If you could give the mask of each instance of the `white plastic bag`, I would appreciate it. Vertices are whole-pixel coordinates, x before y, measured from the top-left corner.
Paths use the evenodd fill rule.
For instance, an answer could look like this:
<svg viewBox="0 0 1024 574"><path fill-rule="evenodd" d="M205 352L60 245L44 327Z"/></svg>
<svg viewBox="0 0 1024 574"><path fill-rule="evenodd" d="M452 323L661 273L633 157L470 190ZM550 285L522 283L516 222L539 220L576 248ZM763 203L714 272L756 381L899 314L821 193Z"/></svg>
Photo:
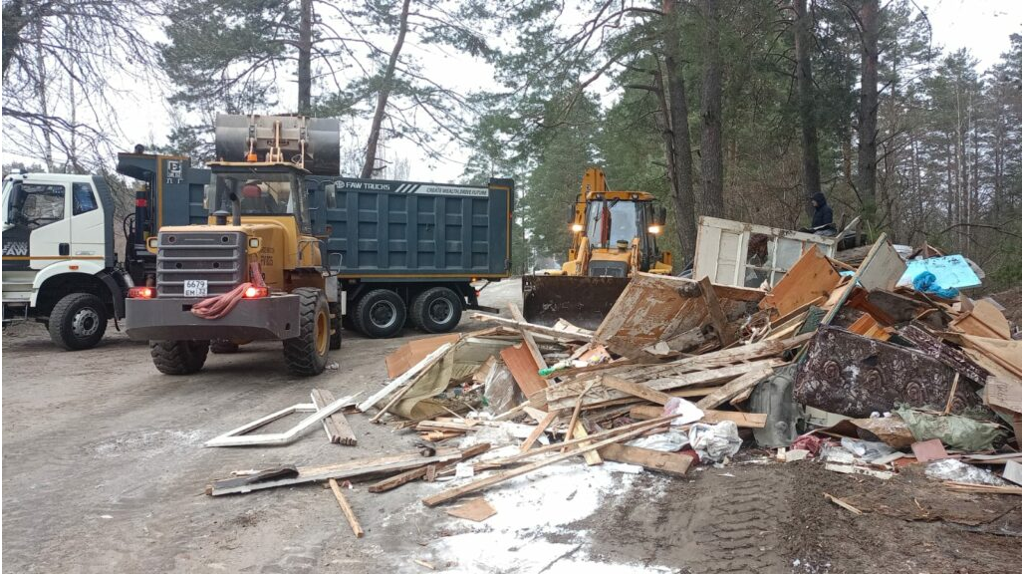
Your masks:
<svg viewBox="0 0 1024 574"><path fill-rule="evenodd" d="M663 416L678 415L682 415L671 421L671 426L681 426L699 421L704 415L703 411L693 403L681 398L673 397L664 406Z"/></svg>
<svg viewBox="0 0 1024 574"><path fill-rule="evenodd" d="M742 441L738 435L738 429L735 423L731 421L722 421L713 425L701 424L694 424L689 430L689 441L691 446L696 452L702 462L719 462L725 458L735 455L740 448Z"/></svg>

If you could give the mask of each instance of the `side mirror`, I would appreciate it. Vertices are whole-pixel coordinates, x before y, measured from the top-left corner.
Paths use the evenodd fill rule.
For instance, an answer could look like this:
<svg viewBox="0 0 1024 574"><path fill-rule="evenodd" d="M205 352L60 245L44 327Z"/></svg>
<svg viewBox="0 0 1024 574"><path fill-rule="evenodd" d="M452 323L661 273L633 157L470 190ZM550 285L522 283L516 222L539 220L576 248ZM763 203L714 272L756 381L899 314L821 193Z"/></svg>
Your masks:
<svg viewBox="0 0 1024 574"><path fill-rule="evenodd" d="M576 204L572 202L569 207L567 214L567 223L571 225L575 222L576 216Z"/></svg>
<svg viewBox="0 0 1024 574"><path fill-rule="evenodd" d="M665 226L667 219L667 209L664 207L656 207L656 218L657 224L661 226Z"/></svg>

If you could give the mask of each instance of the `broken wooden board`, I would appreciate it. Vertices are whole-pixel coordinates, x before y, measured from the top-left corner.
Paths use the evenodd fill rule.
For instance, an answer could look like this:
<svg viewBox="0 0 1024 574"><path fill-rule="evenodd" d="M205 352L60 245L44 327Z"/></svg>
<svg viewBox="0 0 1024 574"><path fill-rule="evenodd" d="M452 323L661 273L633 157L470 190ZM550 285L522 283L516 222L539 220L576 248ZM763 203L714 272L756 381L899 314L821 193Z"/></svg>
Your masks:
<svg viewBox="0 0 1024 574"><path fill-rule="evenodd" d="M546 430L554 421L558 416L558 411L554 411L546 414L520 446L520 451L525 452L530 449L533 445L543 434Z"/></svg>
<svg viewBox="0 0 1024 574"><path fill-rule="evenodd" d="M644 273L636 273L595 333L595 340L617 354L633 358L643 357L645 348L701 326L708 318L707 307L698 282L682 278ZM726 317L737 314L745 308L745 302L719 298Z"/></svg>
<svg viewBox="0 0 1024 574"><path fill-rule="evenodd" d="M1014 413L1021 413L1022 409L1022 385L1020 379L1013 380L993 377L988 377L983 393L985 404L996 409Z"/></svg>
<svg viewBox="0 0 1024 574"><path fill-rule="evenodd" d="M1015 378L1020 379L1022 372L1022 342L1018 340L1007 340L974 336L965 334L960 337L964 344L964 352L996 376L1001 374L987 368L986 363L992 363L1011 373Z"/></svg>
<svg viewBox="0 0 1024 574"><path fill-rule="evenodd" d="M639 465L648 470L676 476L685 476L693 460L690 456L684 454L664 452L645 448L616 444L611 444L597 450L604 459L616 462Z"/></svg>
<svg viewBox="0 0 1024 574"><path fill-rule="evenodd" d="M730 325L720 302L709 279L705 277L699 281L701 293L704 301L706 311L722 348L728 347L736 339L734 331Z"/></svg>
<svg viewBox="0 0 1024 574"><path fill-rule="evenodd" d="M213 496L248 493L253 491L323 481L333 478L337 480L352 480L392 472L401 472L413 468L435 463L441 463L461 459L462 453L457 449L438 449L432 457L424 457L418 452L380 457L364 458L331 465L297 468L298 476L243 485L230 485L224 481L215 481L207 492Z"/></svg>
<svg viewBox="0 0 1024 574"><path fill-rule="evenodd" d="M331 489L336 499L354 534L358 538L364 537L364 532L355 515L351 507L343 493L336 479L332 478L328 480Z"/></svg>
<svg viewBox="0 0 1024 574"><path fill-rule="evenodd" d="M458 462L464 461L477 456L489 450L491 445L488 443L480 443L466 448L462 450L458 458L444 463L421 466L381 480L369 486L368 491L372 493L378 493L388 491L410 482L421 479L425 479L429 469L442 470L453 465Z"/></svg>
<svg viewBox="0 0 1024 574"><path fill-rule="evenodd" d="M705 423L712 424L728 420L734 422L738 428L765 428L768 414L738 412L706 409L702 409L704 414L700 421ZM659 407L642 405L633 407L629 410L629 417L640 420L652 419L663 416L663 409Z"/></svg>
<svg viewBox="0 0 1024 574"><path fill-rule="evenodd" d="M811 343L794 379L794 397L798 403L841 415L857 418L867 418L874 412L887 412L898 404L942 410L947 402L954 378L954 371L937 360L917 350L867 338L834 327L821 327ZM961 384L955 394L951 412L960 413L981 403L971 385Z"/></svg>
<svg viewBox="0 0 1024 574"><path fill-rule="evenodd" d="M830 324L854 289L861 285L867 290L878 289L892 290L905 269L905 265L899 255L888 241L886 234L882 233L873 245L853 276L844 286L833 291L826 304L830 309L821 322L824 326Z"/></svg>
<svg viewBox="0 0 1024 574"><path fill-rule="evenodd" d="M706 385L728 381L748 372L760 370L766 367L781 366L785 362L775 359L767 360L687 373L668 377L663 377L646 382L645 386L658 391L666 391L689 386ZM576 399L591 382L586 380L574 380L546 389L544 396L548 409L568 409L574 406ZM609 401L630 397L627 393L601 386L596 386L583 399L582 406L593 408Z"/></svg>
<svg viewBox="0 0 1024 574"><path fill-rule="evenodd" d="M852 332L867 337L882 341L888 340L890 336L889 330L881 325L874 319L872 315L865 313L856 321L846 329Z"/></svg>
<svg viewBox="0 0 1024 574"><path fill-rule="evenodd" d="M974 307L950 323L950 329L969 335L986 338L993 338L1007 340L1011 338L1009 323L1003 314L990 302L986 300L972 302Z"/></svg>
<svg viewBox="0 0 1024 574"><path fill-rule="evenodd" d="M331 442L345 446L357 446L357 440L346 418L342 412L338 411L322 421L326 432ZM323 389L314 389L311 393L311 398L317 409L322 409L336 399L330 391Z"/></svg>
<svg viewBox="0 0 1024 574"><path fill-rule="evenodd" d="M463 503L446 510L445 512L454 517L471 520L477 522L481 522L498 513L484 498L480 497L471 499Z"/></svg>
<svg viewBox="0 0 1024 574"><path fill-rule="evenodd" d="M826 298L838 285L841 277L820 249L810 248L803 253L800 258L762 300L758 306L762 309L774 308L778 316L784 316L819 299Z"/></svg>
<svg viewBox="0 0 1024 574"><path fill-rule="evenodd" d="M764 364L759 364L728 383L717 389L696 403L699 409L711 409L727 402L739 395L750 390L760 382L772 374L772 368Z"/></svg>
<svg viewBox="0 0 1024 574"><path fill-rule="evenodd" d="M576 438L585 438L589 436L585 426L581 420L576 420L565 440L570 440ZM588 466L601 465L603 461L597 450L590 450L583 453L584 459ZM585 448L591 444L589 441L579 443L579 448Z"/></svg>
<svg viewBox="0 0 1024 574"><path fill-rule="evenodd" d="M510 371L516 383L525 396L529 396L548 387L548 382L538 374L540 368L536 363L530 351L525 344L508 346L499 353Z"/></svg>
<svg viewBox="0 0 1024 574"><path fill-rule="evenodd" d="M414 366L446 343L454 344L460 340L462 334L454 333L412 340L406 343L388 355L385 359L389 379L393 379L408 371Z"/></svg>
<svg viewBox="0 0 1024 574"><path fill-rule="evenodd" d="M542 354L539 349L532 332L525 329L518 329L523 338L523 340L539 369L543 369L548 366L545 361ZM509 302L508 306L513 319L518 322L525 323L527 322L518 306L513 302Z"/></svg>
<svg viewBox="0 0 1024 574"><path fill-rule="evenodd" d="M670 395L643 385L626 381L613 375L607 375L601 378L601 383L605 386L659 405L665 405L672 398Z"/></svg>
<svg viewBox="0 0 1024 574"><path fill-rule="evenodd" d="M492 322L518 330L523 329L528 330L534 333L545 335L560 340L590 342L593 338L593 334L588 331L582 329L574 330L561 330L531 323L518 321L484 313L473 313L471 317L479 320Z"/></svg>

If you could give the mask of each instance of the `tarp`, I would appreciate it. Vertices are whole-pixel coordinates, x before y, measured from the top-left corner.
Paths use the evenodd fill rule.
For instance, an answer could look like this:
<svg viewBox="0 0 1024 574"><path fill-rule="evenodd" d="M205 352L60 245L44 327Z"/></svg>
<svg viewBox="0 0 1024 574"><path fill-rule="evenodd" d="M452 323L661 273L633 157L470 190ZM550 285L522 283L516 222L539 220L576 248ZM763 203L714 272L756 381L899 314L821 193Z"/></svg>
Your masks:
<svg viewBox="0 0 1024 574"><path fill-rule="evenodd" d="M981 285L981 280L961 254L923 259L918 259L907 261L907 269L898 281L896 286L910 286L919 274L926 271L934 274L936 278L935 283L939 288L967 288Z"/></svg>

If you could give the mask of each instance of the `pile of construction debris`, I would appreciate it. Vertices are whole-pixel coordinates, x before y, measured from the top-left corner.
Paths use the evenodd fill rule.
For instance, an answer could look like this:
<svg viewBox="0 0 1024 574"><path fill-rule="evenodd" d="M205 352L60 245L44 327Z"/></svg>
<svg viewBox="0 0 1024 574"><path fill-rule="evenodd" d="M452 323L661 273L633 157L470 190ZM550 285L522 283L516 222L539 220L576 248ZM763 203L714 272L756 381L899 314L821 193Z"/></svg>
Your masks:
<svg viewBox="0 0 1024 574"><path fill-rule="evenodd" d="M812 244L772 286L756 289L638 272L597 330L590 332L562 322L550 327L526 322L514 304L510 319L481 313L474 317L494 324L493 328L411 341L387 358L389 383L364 401L315 392L312 403L291 407L211 440L210 445L279 443L322 423L331 441L355 445L344 414L372 413L372 420L419 433L423 452L313 467L282 467L216 481L207 489L212 496L328 480L358 535L360 531L336 481L376 480L368 491L383 492L413 481L455 477L450 486L422 500L432 507L560 461L581 457L589 466L611 460L681 477L695 464L728 464L743 448L784 461L818 459L832 471L889 479L906 464L927 463L927 474L952 489L1020 495L1021 342L992 300L972 300L961 291L981 284L974 268L960 256L926 256L905 260L883 236L852 266L829 257ZM449 446L484 429L506 426L522 439L511 452L494 452L486 441L459 448ZM273 435L246 434L288 412L313 411L295 430Z"/></svg>

